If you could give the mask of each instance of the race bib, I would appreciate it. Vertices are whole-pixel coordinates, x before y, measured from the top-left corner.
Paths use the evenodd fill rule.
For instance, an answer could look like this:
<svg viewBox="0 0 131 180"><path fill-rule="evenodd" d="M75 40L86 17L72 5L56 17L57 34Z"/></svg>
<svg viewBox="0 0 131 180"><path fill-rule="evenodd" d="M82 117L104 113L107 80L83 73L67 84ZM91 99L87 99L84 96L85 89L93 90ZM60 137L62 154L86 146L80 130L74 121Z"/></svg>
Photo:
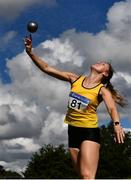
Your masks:
<svg viewBox="0 0 131 180"><path fill-rule="evenodd" d="M73 109L81 111L85 111L90 101L90 100L85 97L73 92L70 92L69 96L69 100L68 107Z"/></svg>

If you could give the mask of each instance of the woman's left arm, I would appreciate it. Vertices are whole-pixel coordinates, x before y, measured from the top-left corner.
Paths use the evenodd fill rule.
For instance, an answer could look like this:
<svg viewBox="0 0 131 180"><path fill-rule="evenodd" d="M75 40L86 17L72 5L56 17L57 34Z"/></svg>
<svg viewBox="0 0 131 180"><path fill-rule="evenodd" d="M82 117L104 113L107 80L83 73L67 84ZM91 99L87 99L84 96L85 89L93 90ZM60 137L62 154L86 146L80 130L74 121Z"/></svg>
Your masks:
<svg viewBox="0 0 131 180"><path fill-rule="evenodd" d="M113 122L114 127L114 131L116 136L115 140L116 139L118 143L124 143L125 134L123 129L120 124L120 119L117 109L116 104L113 98L111 93L107 88L103 87L102 87L100 91L100 93L104 101L110 116Z"/></svg>

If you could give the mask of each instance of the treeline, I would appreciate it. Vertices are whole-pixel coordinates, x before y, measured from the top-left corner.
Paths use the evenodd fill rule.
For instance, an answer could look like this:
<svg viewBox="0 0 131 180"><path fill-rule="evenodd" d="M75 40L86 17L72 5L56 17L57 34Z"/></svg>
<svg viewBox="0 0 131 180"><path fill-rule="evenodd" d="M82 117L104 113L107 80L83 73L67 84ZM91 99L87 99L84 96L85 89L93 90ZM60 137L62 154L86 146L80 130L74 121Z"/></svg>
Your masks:
<svg viewBox="0 0 131 180"><path fill-rule="evenodd" d="M12 179L19 179L23 177L18 173L13 171L7 170L6 171L2 165L0 165L0 179L6 179L6 178L10 179L14 178Z"/></svg>
<svg viewBox="0 0 131 180"><path fill-rule="evenodd" d="M126 135L126 139L124 144L116 144L113 139L114 138L112 130L111 123L108 127L102 126L101 129L102 142L101 147L99 165L97 174L96 178L101 179L127 179L131 178L131 133L127 132ZM44 146L37 152L33 154L26 167L26 171L22 173L24 178L33 179L72 179L79 178L72 166L71 160L68 152L64 146L65 145L60 145L57 147L54 146L49 144ZM10 171L5 171L1 165L0 172L0 178L13 178L11 179L19 178L23 178L18 173L12 172L12 176Z"/></svg>

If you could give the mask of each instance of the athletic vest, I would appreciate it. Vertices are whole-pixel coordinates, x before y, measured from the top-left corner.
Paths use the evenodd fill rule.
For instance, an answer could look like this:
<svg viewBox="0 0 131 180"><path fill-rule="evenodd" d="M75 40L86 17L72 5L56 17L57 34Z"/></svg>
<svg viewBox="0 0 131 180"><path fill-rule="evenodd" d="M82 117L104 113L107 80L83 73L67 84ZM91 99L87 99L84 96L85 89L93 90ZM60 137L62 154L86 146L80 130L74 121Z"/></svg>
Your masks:
<svg viewBox="0 0 131 180"><path fill-rule="evenodd" d="M72 83L71 90L69 95L68 108L66 116L64 122L73 126L81 127L85 127L94 128L98 127L98 119L96 111L98 106L101 101L99 100L98 96L100 89L105 85L101 84L101 83L96 86L92 88L86 88L83 86L83 82L86 77L84 76L80 76L76 81Z"/></svg>

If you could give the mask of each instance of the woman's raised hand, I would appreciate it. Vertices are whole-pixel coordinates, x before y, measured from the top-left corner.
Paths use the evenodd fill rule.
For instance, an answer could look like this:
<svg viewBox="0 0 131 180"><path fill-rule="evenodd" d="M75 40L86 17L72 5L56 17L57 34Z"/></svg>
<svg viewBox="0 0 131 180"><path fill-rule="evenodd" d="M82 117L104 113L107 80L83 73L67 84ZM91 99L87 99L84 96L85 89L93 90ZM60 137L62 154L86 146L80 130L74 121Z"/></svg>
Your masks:
<svg viewBox="0 0 131 180"><path fill-rule="evenodd" d="M31 34L30 36L26 36L24 40L24 42L25 48L27 53L30 54L32 50L32 39Z"/></svg>

